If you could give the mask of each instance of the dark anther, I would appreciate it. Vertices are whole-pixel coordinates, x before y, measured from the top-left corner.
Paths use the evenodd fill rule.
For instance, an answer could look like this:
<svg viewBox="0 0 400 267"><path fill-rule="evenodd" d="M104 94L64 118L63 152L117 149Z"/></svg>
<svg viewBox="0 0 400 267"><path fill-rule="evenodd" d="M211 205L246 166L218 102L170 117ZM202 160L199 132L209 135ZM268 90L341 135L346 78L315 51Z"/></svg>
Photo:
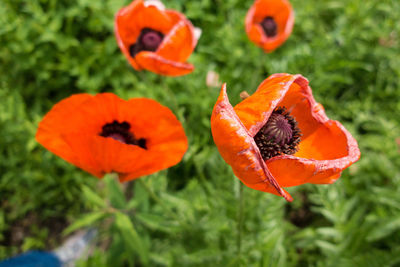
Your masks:
<svg viewBox="0 0 400 267"><path fill-rule="evenodd" d="M111 123L109 123L105 124L102 128L102 132L98 135L105 137L109 137L126 144L132 145L136 145L144 149L147 149L146 143L146 139L143 138L137 139L134 136L129 130L130 129L130 125L129 123L124 121L125 122L120 123L115 120Z"/></svg>
<svg viewBox="0 0 400 267"><path fill-rule="evenodd" d="M265 33L268 37L273 37L277 35L277 25L273 17L269 16L266 16L263 21L260 23Z"/></svg>
<svg viewBox="0 0 400 267"><path fill-rule="evenodd" d="M296 120L287 112L285 107L277 107L272 113L266 124L259 131L254 138L255 141L261 153L264 160L270 159L271 158L282 154L286 154L290 155L296 153L298 149L298 145L301 139L301 133L299 128L298 128Z"/></svg>
<svg viewBox="0 0 400 267"><path fill-rule="evenodd" d="M130 55L135 58L135 55L141 51L156 51L159 46L163 40L164 36L161 32L148 28L144 28L137 39L136 43L131 45L129 48Z"/></svg>

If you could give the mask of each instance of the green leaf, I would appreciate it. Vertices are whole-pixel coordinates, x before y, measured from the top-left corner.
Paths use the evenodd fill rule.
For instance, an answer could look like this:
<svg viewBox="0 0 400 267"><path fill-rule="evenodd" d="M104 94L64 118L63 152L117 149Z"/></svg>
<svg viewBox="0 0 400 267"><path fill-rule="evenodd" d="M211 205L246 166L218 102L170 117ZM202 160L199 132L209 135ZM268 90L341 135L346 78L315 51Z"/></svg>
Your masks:
<svg viewBox="0 0 400 267"><path fill-rule="evenodd" d="M107 205L106 201L103 199L93 191L88 186L84 185L82 187L82 191L87 200L91 203L96 206L102 207L106 207Z"/></svg>
<svg viewBox="0 0 400 267"><path fill-rule="evenodd" d="M400 218L395 218L397 219L392 218L392 220L388 220L384 222L377 225L370 233L367 237L368 242L369 241L375 241L386 237L390 235L394 232L400 229Z"/></svg>
<svg viewBox="0 0 400 267"><path fill-rule="evenodd" d="M120 232L125 243L128 248L133 252L137 253L140 258L142 263L147 265L149 258L148 251L145 245L142 241L135 229L129 217L125 214L118 212L114 214L117 216L115 220L115 225Z"/></svg>
<svg viewBox="0 0 400 267"><path fill-rule="evenodd" d="M111 203L112 206L118 209L122 209L126 207L127 203L124 195L120 185L117 179L114 175L107 175L104 179L107 188L109 199Z"/></svg>
<svg viewBox="0 0 400 267"><path fill-rule="evenodd" d="M135 218L139 220L142 223L151 229L152 229L168 233L171 233L178 232L180 228L179 224L173 225L164 219L166 218L161 216L151 214L137 213L136 215L135 213Z"/></svg>
<svg viewBox="0 0 400 267"><path fill-rule="evenodd" d="M106 217L110 213L100 212L93 212L95 213L90 213L84 216L77 220L63 231L63 234L66 235L76 230L84 227L89 226L102 219Z"/></svg>

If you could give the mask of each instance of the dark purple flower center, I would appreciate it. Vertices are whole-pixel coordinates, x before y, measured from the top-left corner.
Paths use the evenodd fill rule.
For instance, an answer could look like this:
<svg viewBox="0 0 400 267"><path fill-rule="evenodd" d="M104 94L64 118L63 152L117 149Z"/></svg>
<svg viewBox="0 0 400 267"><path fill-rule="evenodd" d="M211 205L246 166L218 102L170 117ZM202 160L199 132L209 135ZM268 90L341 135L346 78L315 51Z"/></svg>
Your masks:
<svg viewBox="0 0 400 267"><path fill-rule="evenodd" d="M159 46L163 40L164 36L161 32L148 28L144 28L141 32L135 43L130 46L129 49L130 55L135 58L135 55L141 51L156 51Z"/></svg>
<svg viewBox="0 0 400 267"><path fill-rule="evenodd" d="M296 120L287 112L285 107L277 107L272 113L266 124L263 126L255 136L254 139L261 153L264 160L266 160L281 154L286 154L290 155L295 153L298 149L298 145L300 141L301 134L300 130L297 126Z"/></svg>
<svg viewBox="0 0 400 267"><path fill-rule="evenodd" d="M264 31L268 38L269 37L273 37L277 35L277 25L273 17L269 16L268 16L263 19L263 20L260 24L262 27Z"/></svg>
<svg viewBox="0 0 400 267"><path fill-rule="evenodd" d="M144 149L147 149L146 143L146 139L143 138L137 139L133 136L135 135L129 131L130 127L130 123L123 121L125 122L120 123L115 120L111 123L109 123L105 124L102 128L102 132L98 135L105 137L113 138L113 139L125 144L134 145L136 145Z"/></svg>

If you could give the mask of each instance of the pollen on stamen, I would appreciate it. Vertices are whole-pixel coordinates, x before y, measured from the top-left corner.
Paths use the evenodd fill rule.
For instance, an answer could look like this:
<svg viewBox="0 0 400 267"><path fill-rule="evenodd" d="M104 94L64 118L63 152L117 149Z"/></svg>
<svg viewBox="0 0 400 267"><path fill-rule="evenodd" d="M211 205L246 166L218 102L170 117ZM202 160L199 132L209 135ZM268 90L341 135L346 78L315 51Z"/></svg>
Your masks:
<svg viewBox="0 0 400 267"><path fill-rule="evenodd" d="M301 139L301 133L299 128L298 128L296 120L287 112L285 107L279 107L272 112L272 113L266 124L261 128L254 138L255 141L261 153L264 160L266 160L279 155L286 154L290 155L296 153L298 149L298 145Z"/></svg>

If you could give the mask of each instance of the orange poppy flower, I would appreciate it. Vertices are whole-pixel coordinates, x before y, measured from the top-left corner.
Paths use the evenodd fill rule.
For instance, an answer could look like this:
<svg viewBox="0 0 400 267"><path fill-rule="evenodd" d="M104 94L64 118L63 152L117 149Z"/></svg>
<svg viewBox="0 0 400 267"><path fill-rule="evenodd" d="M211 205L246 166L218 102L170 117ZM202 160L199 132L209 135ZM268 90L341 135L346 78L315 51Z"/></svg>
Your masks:
<svg viewBox="0 0 400 267"><path fill-rule="evenodd" d="M193 51L197 43L194 27L188 19L182 14L173 10L165 10L160 1L155 4L151 1L135 0L128 6L123 8L116 14L115 21L115 32L119 47L134 69L139 71L145 69L161 75L176 76L184 75L193 72L194 66L186 62Z"/></svg>
<svg viewBox="0 0 400 267"><path fill-rule="evenodd" d="M181 160L188 146L187 139L182 126L172 112L166 107L153 100L144 98L134 98L127 101L123 100L111 93L102 93L94 96L87 94L77 94L60 101L48 112L40 123L36 135L36 140L50 151L69 162L99 178L107 173L114 172L118 173L121 182L131 180L173 166Z"/></svg>
<svg viewBox="0 0 400 267"><path fill-rule="evenodd" d="M340 176L343 170L359 159L360 153L356 140L350 134L339 122L331 120L327 117L322 106L314 100L311 89L308 85L308 80L300 75L280 74L275 74L266 79L258 88L255 93L238 104L233 108L229 102L226 92L226 85L224 84L212 114L211 121L212 134L219 151L224 159L232 168L235 175L247 186L254 189L283 196L286 200L291 201L291 195L281 187L288 187L300 185L305 183L320 184L329 184L335 182Z"/></svg>
<svg viewBox="0 0 400 267"><path fill-rule="evenodd" d="M294 12L288 0L256 0L255 2L249 10L246 16L245 23L246 32L250 40L258 46L264 49L265 52L270 52L274 50L285 42L291 34L294 23Z"/></svg>

